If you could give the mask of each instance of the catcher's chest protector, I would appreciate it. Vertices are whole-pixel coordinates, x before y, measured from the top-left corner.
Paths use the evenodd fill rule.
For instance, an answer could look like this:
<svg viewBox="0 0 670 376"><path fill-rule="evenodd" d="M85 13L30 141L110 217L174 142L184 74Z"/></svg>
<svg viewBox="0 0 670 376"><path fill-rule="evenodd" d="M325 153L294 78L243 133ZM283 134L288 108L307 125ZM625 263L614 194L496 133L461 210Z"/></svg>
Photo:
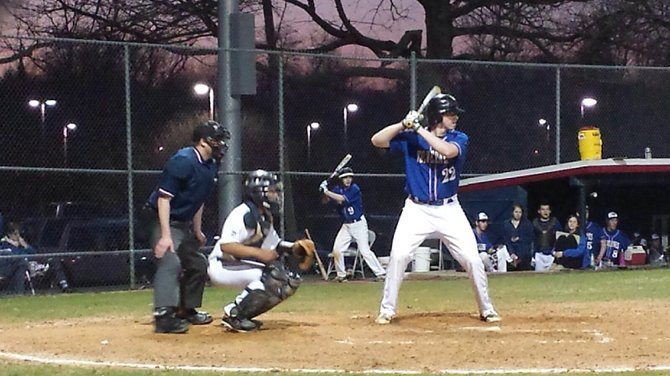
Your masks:
<svg viewBox="0 0 670 376"><path fill-rule="evenodd" d="M272 215L262 214L252 201L246 201L245 204L250 208L250 212L245 215L243 219L246 228L255 230L254 235L242 244L254 247L261 247L264 240L271 230L273 225Z"/></svg>

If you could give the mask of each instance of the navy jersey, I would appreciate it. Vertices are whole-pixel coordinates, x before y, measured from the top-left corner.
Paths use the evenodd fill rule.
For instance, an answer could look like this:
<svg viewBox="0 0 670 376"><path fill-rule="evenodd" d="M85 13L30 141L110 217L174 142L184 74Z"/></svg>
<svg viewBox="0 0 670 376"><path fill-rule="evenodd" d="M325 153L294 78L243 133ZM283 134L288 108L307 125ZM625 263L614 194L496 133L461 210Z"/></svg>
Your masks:
<svg viewBox="0 0 670 376"><path fill-rule="evenodd" d="M532 224L527 219L522 218L518 226L516 227L512 224L511 220L508 220L503 223L504 240L509 252L520 257L527 256L530 258L534 234Z"/></svg>
<svg viewBox="0 0 670 376"><path fill-rule="evenodd" d="M485 232L478 233L475 228L474 230L473 228L473 232L475 236L479 253L486 253L488 250L493 248L493 244L489 241L488 234Z"/></svg>
<svg viewBox="0 0 670 376"><path fill-rule="evenodd" d="M617 229L613 231L607 231L607 229L603 229L602 235L600 239L604 239L606 243L606 249L602 260L608 260L618 265L623 258L623 253L630 244L630 240L626 234L621 231Z"/></svg>
<svg viewBox="0 0 670 376"><path fill-rule="evenodd" d="M147 203L156 210L159 194L171 197L170 206L170 219L180 221L190 221L198 210L204 203L214 187L217 170L217 165L212 158L206 162L194 147L187 147L181 149L169 159L159 179L158 184L150 196Z"/></svg>
<svg viewBox="0 0 670 376"><path fill-rule="evenodd" d="M414 132L403 132L394 137L390 143L390 150L403 152L406 176L406 182L405 189L408 194L423 202L440 200L454 196L457 192L461 173L464 165L468 144L468 136L463 132L452 130L443 135L442 139L457 146L459 150L459 156L449 159L432 149L423 137Z"/></svg>
<svg viewBox="0 0 670 376"><path fill-rule="evenodd" d="M338 204L337 207L338 212L344 223L351 223L360 220L363 213L362 193L358 185L354 183L350 187L346 188L339 185L335 186L331 191L344 196L346 200L342 204Z"/></svg>
<svg viewBox="0 0 670 376"><path fill-rule="evenodd" d="M584 231L584 235L586 238L586 250L591 254L595 253L596 257L600 250L600 237L603 233L603 229L595 223L588 221Z"/></svg>

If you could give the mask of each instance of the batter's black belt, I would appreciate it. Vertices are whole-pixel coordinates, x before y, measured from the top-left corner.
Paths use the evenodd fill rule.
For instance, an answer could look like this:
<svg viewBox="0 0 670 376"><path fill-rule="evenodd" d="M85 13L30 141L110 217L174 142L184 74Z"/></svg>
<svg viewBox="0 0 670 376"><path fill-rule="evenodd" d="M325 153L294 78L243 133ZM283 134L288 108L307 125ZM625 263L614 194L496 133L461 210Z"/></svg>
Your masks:
<svg viewBox="0 0 670 376"><path fill-rule="evenodd" d="M423 200L415 196L409 194L408 198L412 201L418 204L426 205L439 206L446 204L449 204L455 202L455 195L447 198L435 200Z"/></svg>
<svg viewBox="0 0 670 376"><path fill-rule="evenodd" d="M358 219L345 220L344 223L346 224L350 224L354 223L359 222L362 220L362 217Z"/></svg>

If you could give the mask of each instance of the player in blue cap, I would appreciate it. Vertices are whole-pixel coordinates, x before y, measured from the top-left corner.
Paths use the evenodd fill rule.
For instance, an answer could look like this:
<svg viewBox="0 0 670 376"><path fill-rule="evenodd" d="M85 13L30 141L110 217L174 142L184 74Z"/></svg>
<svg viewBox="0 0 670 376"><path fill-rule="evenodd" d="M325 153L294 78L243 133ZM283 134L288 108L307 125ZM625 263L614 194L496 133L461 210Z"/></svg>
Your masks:
<svg viewBox="0 0 670 376"><path fill-rule="evenodd" d="M396 313L398 294L406 268L420 244L427 238L439 238L444 242L455 259L463 266L471 280L478 306L481 320L488 322L496 322L502 320L494 308L488 295L488 282L482 261L478 254L476 241L468 220L458 201L457 192L468 146L468 135L455 129L459 117L463 112L454 97L448 94L439 94L431 99L426 109L427 128L421 125L421 114L411 110L403 121L389 125L376 133L371 140L373 145L380 148L387 148L402 154L406 173L405 189L408 195L395 231L379 315L375 321L379 324L390 324Z"/></svg>

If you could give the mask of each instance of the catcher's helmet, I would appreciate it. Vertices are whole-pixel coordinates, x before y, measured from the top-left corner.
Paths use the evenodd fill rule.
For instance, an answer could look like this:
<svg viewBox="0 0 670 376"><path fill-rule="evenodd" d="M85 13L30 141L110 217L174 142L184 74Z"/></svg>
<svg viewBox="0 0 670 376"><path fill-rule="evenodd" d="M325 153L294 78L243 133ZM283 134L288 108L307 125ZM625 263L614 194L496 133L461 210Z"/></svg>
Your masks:
<svg viewBox="0 0 670 376"><path fill-rule="evenodd" d="M448 113L459 115L463 114L465 111L459 107L457 100L451 94L439 94L432 98L427 107L426 112L428 123L430 127L440 122L443 114Z"/></svg>
<svg viewBox="0 0 670 376"><path fill-rule="evenodd" d="M192 141L196 143L203 139L212 149L212 156L216 159L223 157L228 149L227 141L230 139L231 135L226 127L213 120L210 120L205 123L199 125L194 129L193 134Z"/></svg>
<svg viewBox="0 0 670 376"><path fill-rule="evenodd" d="M244 182L245 188L245 194L247 198L253 201L255 205L265 207L274 213L278 213L281 207L281 182L279 182L277 176L264 170L260 169L248 174Z"/></svg>
<svg viewBox="0 0 670 376"><path fill-rule="evenodd" d="M349 167L344 167L338 171L338 178L343 179L341 178L349 177L353 177L354 175L353 169Z"/></svg>

